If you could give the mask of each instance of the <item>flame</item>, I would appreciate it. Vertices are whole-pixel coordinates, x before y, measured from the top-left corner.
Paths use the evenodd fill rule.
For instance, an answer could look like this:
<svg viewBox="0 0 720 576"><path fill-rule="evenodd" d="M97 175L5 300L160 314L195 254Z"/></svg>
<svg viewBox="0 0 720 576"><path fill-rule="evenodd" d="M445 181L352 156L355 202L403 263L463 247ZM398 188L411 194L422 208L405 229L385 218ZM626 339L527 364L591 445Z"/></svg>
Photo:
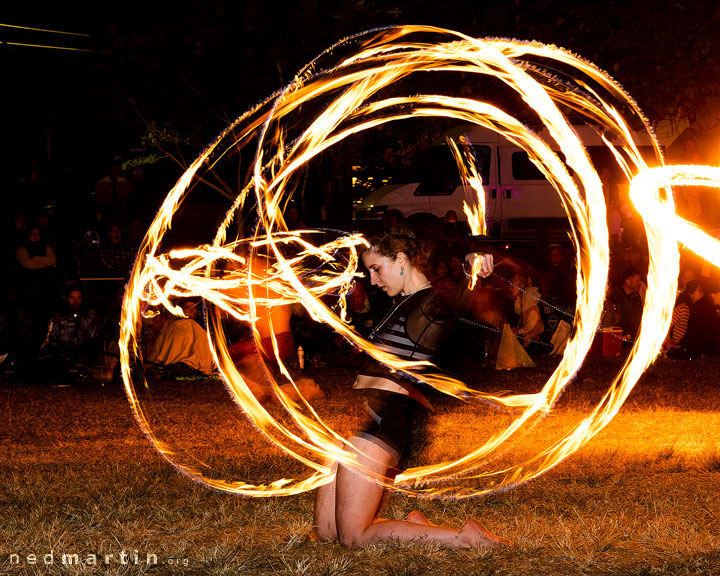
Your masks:
<svg viewBox="0 0 720 576"><path fill-rule="evenodd" d="M253 496L279 496L310 490L333 480L329 460L359 468L356 450L327 424L307 401L294 402L273 379L271 383L288 418L281 424L257 399L231 360L225 343L223 316L253 324L262 310L294 303L380 362L467 402L488 402L521 410L509 427L460 459L407 470L389 487L426 496L472 496L500 490L543 474L585 444L613 418L639 378L656 357L669 326L677 283L680 240L718 267L717 242L675 214L670 186L698 184L720 187L720 169L700 166L664 167L660 148L639 107L608 75L590 63L562 49L534 42L474 38L434 27L404 26L363 33L336 43L298 73L293 82L237 119L200 155L171 190L143 241L124 299L120 341L122 374L126 392L139 424L160 453L177 468L195 480L224 491ZM364 340L320 299L325 295L336 294L342 303L358 274L359 252L368 244L360 235L346 234L316 247L312 231L288 230L281 214L300 170L322 152L353 135L398 119L442 117L489 127L523 149L557 191L567 211L578 264L576 329L555 372L537 394L499 397L471 389L458 381L437 373L428 362L404 362ZM159 305L179 315L173 296L201 296L208 305L208 337L217 367L234 401L262 434L311 471L305 479L281 479L265 484L215 479L204 475L197 463L160 441L144 411L135 386L145 386L137 332L142 310ZM603 306L609 266L608 234L603 187L586 151L560 107L574 111L599 132L631 186L632 198L645 222L649 247L648 287L640 334L627 360L598 406L565 436L529 460L495 471L490 458L535 422L546 415L582 364L595 336ZM183 198L224 155L248 145L257 146L253 168L211 244L191 249L162 252L162 241ZM501 108L475 99L428 94L383 98L382 90L416 72L462 72L512 89L549 133L547 142ZM481 179L470 156L450 143L471 200L464 208L475 234L484 232L484 198ZM253 235L227 243L228 232L239 211L251 201L255 203L258 219ZM627 126L630 119L643 125L655 149L655 166L647 166ZM476 478L472 487L459 488L455 478ZM292 382L291 374L278 357L281 372ZM304 109L320 110L309 120Z"/></svg>
<svg viewBox="0 0 720 576"><path fill-rule="evenodd" d="M468 149L470 144L464 136L459 139L465 148L466 153L462 154L456 142L448 137L447 142L456 161L465 190L466 198L463 202L463 210L467 218L468 223L472 236L486 235L485 210L485 197L482 185L482 178L478 173L474 160ZM478 270L474 270L473 275L477 274Z"/></svg>

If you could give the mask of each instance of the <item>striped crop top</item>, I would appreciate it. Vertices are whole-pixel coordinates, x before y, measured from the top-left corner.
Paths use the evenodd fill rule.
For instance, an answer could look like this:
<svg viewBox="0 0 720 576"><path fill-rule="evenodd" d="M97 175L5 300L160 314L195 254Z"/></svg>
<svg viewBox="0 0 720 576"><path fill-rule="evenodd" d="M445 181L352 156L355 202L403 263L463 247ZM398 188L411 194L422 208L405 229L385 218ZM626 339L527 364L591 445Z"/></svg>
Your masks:
<svg viewBox="0 0 720 576"><path fill-rule="evenodd" d="M431 287L407 296L392 308L371 334L368 339L380 349L408 361L419 360L432 361L449 335L460 310L458 305L467 300L464 293L450 298ZM401 371L394 371L366 354L366 359L358 374L360 376L379 377L392 381L408 391L426 388L411 376Z"/></svg>

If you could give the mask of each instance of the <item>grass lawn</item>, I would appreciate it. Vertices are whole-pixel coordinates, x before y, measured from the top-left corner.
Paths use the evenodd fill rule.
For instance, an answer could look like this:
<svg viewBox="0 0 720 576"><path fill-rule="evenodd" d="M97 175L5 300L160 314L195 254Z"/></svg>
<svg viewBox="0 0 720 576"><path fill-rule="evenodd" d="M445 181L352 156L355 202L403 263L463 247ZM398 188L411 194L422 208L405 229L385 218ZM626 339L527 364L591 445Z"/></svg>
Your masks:
<svg viewBox="0 0 720 576"><path fill-rule="evenodd" d="M400 575L443 574L720 574L720 364L707 361L677 362L661 360L648 370L615 420L583 449L540 478L500 494L466 500L430 500L391 495L384 504L383 515L400 519L417 507L435 522L460 527L467 516L482 519L490 529L515 541L514 547L501 550L445 551L430 545L390 544L356 550L311 541L313 494L279 498L244 498L209 490L180 474L157 454L135 423L122 388L109 386L16 386L1 382L0 473L0 574L337 574ZM267 445L233 405L221 381L152 382L146 405L163 439L178 451L208 464L207 473L253 482L303 476L308 472ZM532 455L563 434L592 408L620 367L620 359L589 359L551 414L491 462L497 469ZM427 425L427 436L415 462L433 462L464 453L509 423L511 415L488 407L469 407L441 401ZM359 424L360 416L351 387L353 373L337 369L312 369L307 372L320 384L327 396L315 406L341 432L348 433ZM470 363L457 368L469 384L490 391L536 392L544 383L557 361L544 357L536 368L499 372Z"/></svg>

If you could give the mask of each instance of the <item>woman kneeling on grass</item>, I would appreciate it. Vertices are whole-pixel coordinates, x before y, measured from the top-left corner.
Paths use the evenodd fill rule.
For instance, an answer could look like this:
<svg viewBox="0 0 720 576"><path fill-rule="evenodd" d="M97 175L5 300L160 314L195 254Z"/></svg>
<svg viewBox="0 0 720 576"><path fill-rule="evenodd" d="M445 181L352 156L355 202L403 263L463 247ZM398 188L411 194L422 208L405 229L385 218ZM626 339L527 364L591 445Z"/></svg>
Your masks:
<svg viewBox="0 0 720 576"><path fill-rule="evenodd" d="M493 535L477 520L468 520L459 531L431 524L419 511L410 512L406 521L381 519L377 517L384 489L372 476L392 479L400 470L411 441L413 427L419 412L430 406L420 385L397 372L393 372L369 358L359 373L353 388L366 390L368 396L364 405L371 418L369 425L349 440L358 452L358 461L368 472L337 465L335 481L318 489L315 511L315 535L322 540L339 539L343 545L354 547L393 540L432 543L448 548L492 547L511 544L509 540ZM402 228L372 238L370 248L361 255L372 282L393 298L399 297L390 311L369 337L376 346L405 360L432 360L448 334L463 298L450 302L435 290L421 270L412 264L420 244L409 230ZM468 256L470 263L477 258L482 258L481 276L485 277L493 271L491 255L473 254Z"/></svg>

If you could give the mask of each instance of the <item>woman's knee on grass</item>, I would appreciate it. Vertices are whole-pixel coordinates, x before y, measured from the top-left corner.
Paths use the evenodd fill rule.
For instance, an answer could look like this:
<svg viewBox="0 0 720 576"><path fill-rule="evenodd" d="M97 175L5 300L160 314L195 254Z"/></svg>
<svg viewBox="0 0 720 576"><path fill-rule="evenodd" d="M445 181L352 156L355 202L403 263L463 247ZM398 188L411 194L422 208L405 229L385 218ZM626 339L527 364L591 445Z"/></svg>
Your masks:
<svg viewBox="0 0 720 576"><path fill-rule="evenodd" d="M338 538L337 530L336 530L334 522L322 522L322 524L317 524L313 527L313 531L315 539L326 542L334 540Z"/></svg>
<svg viewBox="0 0 720 576"><path fill-rule="evenodd" d="M332 540L337 538L335 505L336 493L336 483L334 479L332 482L317 489L314 513L314 535L319 540L325 541Z"/></svg>
<svg viewBox="0 0 720 576"><path fill-rule="evenodd" d="M344 546L348 548L356 548L361 547L366 544L365 539L365 531L368 526L364 526L350 522L339 522L337 526L337 534L339 542Z"/></svg>

